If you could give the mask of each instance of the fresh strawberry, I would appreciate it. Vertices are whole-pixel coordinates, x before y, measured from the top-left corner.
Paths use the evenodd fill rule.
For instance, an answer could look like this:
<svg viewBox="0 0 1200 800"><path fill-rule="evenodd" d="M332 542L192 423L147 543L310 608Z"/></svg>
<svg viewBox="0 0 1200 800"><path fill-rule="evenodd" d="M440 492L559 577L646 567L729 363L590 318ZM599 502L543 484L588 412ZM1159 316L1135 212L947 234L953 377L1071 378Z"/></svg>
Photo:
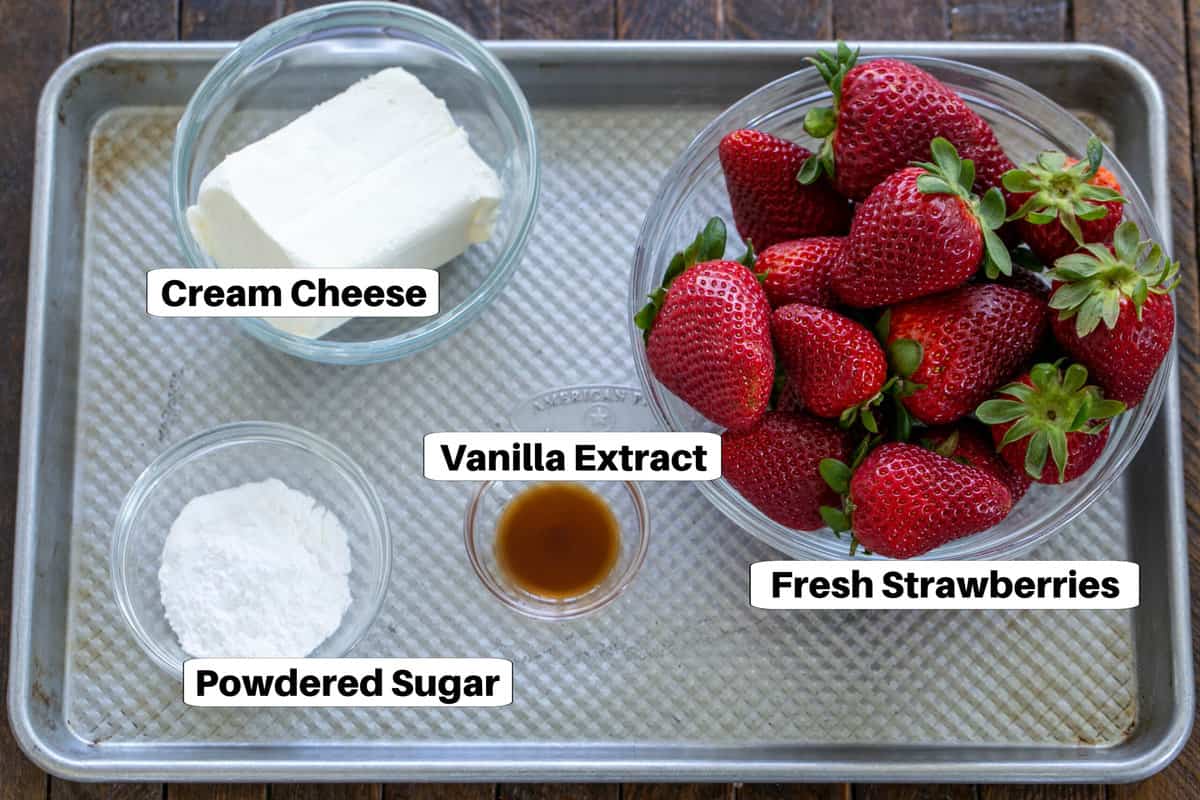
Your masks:
<svg viewBox="0 0 1200 800"><path fill-rule="evenodd" d="M1088 244L1084 252L1061 257L1049 274L1056 284L1048 305L1059 311L1051 326L1059 345L1075 360L1084 365L1108 398L1118 400L1131 407L1141 402L1157 370L1169 350L1174 329L1174 307L1169 293L1177 285L1179 264L1170 260L1158 244L1140 240L1139 228L1132 222L1123 222L1115 232L1112 245Z"/></svg>
<svg viewBox="0 0 1200 800"><path fill-rule="evenodd" d="M1047 303L1028 292L994 284L972 284L956 290L894 306L889 315L887 342L893 357L902 349L898 342L916 343L903 346L910 354L905 360L912 362L897 369L917 386L901 402L915 418L929 425L948 424L968 414L998 386L1011 377L1037 349L1047 329Z"/></svg>
<svg viewBox="0 0 1200 800"><path fill-rule="evenodd" d="M755 268L760 275L764 275L763 285L772 309L793 303L802 303L823 307L832 307L835 301L830 284L830 274L842 250L846 238L828 236L793 240L777 243L759 253Z"/></svg>
<svg viewBox="0 0 1200 800"><path fill-rule="evenodd" d="M638 313L634 321L646 334L646 354L652 374L667 388L714 423L732 430L748 429L757 423L765 413L774 383L775 369L770 333L770 308L756 276L743 262L720 260L725 250L725 227L718 218L714 218L691 245L673 258L665 274L664 286L650 296L650 303Z"/></svg>
<svg viewBox="0 0 1200 800"><path fill-rule="evenodd" d="M842 509L826 506L822 508L822 518L836 530L852 530L856 541L874 553L894 558L912 558L950 541L990 528L1000 522L1010 511L1013 503L1010 492L1002 482L987 472L946 457L918 445L892 441L874 448L845 482L846 466L831 470L829 461L821 464L822 474L835 489L846 488L846 497Z"/></svg>
<svg viewBox="0 0 1200 800"><path fill-rule="evenodd" d="M1011 273L1010 253L995 232L1004 220L1004 200L998 189L990 190L981 201L970 193L973 171L972 162L959 159L952 145L944 139L935 139L931 148L935 162L901 169L878 185L856 211L842 257L831 276L833 291L843 303L855 307L879 306L943 291L965 284L984 262L989 274Z"/></svg>
<svg viewBox="0 0 1200 800"><path fill-rule="evenodd" d="M921 441L939 454L959 461L988 473L1000 480L1009 490L1014 505L1025 495L1032 481L1021 468L1014 469L997 452L989 431L983 426L970 420L963 420L952 427L944 426L927 429L921 433Z"/></svg>
<svg viewBox="0 0 1200 800"><path fill-rule="evenodd" d="M795 178L801 166L812 154L805 148L761 131L742 129L728 134L721 140L718 150L735 222L740 235L760 250L780 242L800 238L844 233L848 226L850 214L848 202L836 193L826 180L807 185L799 183Z"/></svg>
<svg viewBox="0 0 1200 800"><path fill-rule="evenodd" d="M973 183L980 194L1000 184L1001 176L1013 167L988 124L965 104L960 96L920 67L891 58L878 58L857 65L858 53L839 41L836 53L820 51L816 59L810 59L833 92L833 107L809 110L804 122L807 133L824 141L817 155L805 163L800 175L802 181L814 181L822 174L831 177L838 192L856 201L863 200L884 179L913 161L927 157L931 141L940 136L952 142L965 159L973 160L976 167Z"/></svg>
<svg viewBox="0 0 1200 800"><path fill-rule="evenodd" d="M980 420L990 425L993 440L1005 462L1038 482L1058 484L1073 480L1086 472L1102 452L1109 434L1109 421L1126 409L1120 401L1105 399L1099 388L1087 385L1087 369L1078 364L1072 364L1064 371L1058 364L1040 363L1011 384L1000 389L997 397L981 404L975 413Z"/></svg>
<svg viewBox="0 0 1200 800"><path fill-rule="evenodd" d="M887 379L887 362L883 351L872 333L860 324L832 310L796 303L776 309L772 315L771 328L778 358L805 409L815 415L830 418L841 418L849 425L862 411L864 424L876 428L868 406L878 403L880 390Z"/></svg>
<svg viewBox="0 0 1200 800"><path fill-rule="evenodd" d="M1048 264L1077 251L1086 243L1108 243L1123 217L1121 186L1112 173L1101 165L1103 146L1098 138L1092 137L1087 144L1087 161L1080 161L1057 151L1046 151L1039 154L1036 161L1003 174L1003 184L1008 193L1007 202L1010 213L1022 237L1036 255Z"/></svg>
<svg viewBox="0 0 1200 800"><path fill-rule="evenodd" d="M819 464L825 457L845 461L850 455L850 436L832 423L806 415L774 411L766 414L758 425L747 431L722 434L722 475L743 497L768 517L782 525L801 530L818 530L824 525L818 508L838 502L837 496L827 485L819 473Z"/></svg>

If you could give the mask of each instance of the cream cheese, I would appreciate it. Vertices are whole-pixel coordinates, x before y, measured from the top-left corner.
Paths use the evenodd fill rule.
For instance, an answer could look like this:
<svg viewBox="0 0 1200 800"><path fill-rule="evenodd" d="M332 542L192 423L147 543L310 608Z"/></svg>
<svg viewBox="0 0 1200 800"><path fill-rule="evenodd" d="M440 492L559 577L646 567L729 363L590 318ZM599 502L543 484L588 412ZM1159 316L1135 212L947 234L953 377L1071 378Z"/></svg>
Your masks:
<svg viewBox="0 0 1200 800"><path fill-rule="evenodd" d="M438 268L491 235L501 196L500 179L471 147L466 132L456 124L445 104L404 68L389 68L364 79L270 135L226 157L201 183L198 200L187 212L188 224L201 247L221 267L285 267ZM343 319L275 319L268 322L290 333L318 338L347 320Z"/></svg>

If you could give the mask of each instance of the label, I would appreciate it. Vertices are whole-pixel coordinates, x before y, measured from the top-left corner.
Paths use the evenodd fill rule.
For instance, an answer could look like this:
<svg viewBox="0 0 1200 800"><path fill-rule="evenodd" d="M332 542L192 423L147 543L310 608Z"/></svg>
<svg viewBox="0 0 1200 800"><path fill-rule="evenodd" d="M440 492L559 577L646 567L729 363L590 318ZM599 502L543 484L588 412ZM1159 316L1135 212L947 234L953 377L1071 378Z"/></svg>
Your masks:
<svg viewBox="0 0 1200 800"><path fill-rule="evenodd" d="M264 318L427 317L439 313L439 273L428 269L310 269L306 268L270 269L211 269L176 268L151 270L147 275L147 312L158 317L257 317Z"/></svg>
<svg viewBox="0 0 1200 800"><path fill-rule="evenodd" d="M1137 607L1140 599L1140 571L1137 563L1117 561L1004 561L959 562L769 561L750 565L750 601L753 606L766 609L1120 609Z"/></svg>
<svg viewBox="0 0 1200 800"><path fill-rule="evenodd" d="M494 658L409 658L198 658L185 661L183 679L184 703L201 707L493 707L511 704L513 697L513 662Z"/></svg>
<svg viewBox="0 0 1200 800"><path fill-rule="evenodd" d="M516 480L534 478L549 480L636 480L640 481L711 480L721 477L720 437L713 433L679 432L515 432L443 432L427 434L424 440L424 473L426 478L437 480Z"/></svg>

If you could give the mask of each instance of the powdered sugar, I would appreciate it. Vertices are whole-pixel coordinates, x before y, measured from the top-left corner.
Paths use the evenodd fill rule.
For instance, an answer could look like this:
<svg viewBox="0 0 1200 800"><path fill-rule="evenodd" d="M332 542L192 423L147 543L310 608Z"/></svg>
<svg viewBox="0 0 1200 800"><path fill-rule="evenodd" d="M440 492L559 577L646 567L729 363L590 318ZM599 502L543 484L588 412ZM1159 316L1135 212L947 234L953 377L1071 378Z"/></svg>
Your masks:
<svg viewBox="0 0 1200 800"><path fill-rule="evenodd" d="M161 596L168 620L185 652L198 657L296 657L308 655L336 630L351 601L349 586L350 557L346 531L335 515L306 494L292 489L274 478L196 497L187 503L173 524L164 545L159 577Z"/></svg>

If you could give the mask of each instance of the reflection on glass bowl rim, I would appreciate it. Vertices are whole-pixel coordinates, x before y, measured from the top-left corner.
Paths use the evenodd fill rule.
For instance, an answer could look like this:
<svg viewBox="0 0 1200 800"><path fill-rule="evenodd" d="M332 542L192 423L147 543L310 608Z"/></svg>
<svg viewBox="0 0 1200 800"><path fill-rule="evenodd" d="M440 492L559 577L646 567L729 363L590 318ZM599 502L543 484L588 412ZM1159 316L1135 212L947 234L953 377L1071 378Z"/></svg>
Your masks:
<svg viewBox="0 0 1200 800"><path fill-rule="evenodd" d="M715 119L692 142L667 173L646 216L637 240L629 296L628 320L636 368L650 408L659 424L667 430L720 430L660 385L648 369L642 333L631 320L651 290L658 286L672 254L687 244L710 216L719 215L731 224L729 252L739 252L717 153L719 139L733 130L750 127L791 139L815 150L817 145L802 129L803 116L809 108L830 103L828 89L814 69L806 69L776 80L740 100ZM1035 485L1002 523L986 531L948 543L920 557L937 560L998 559L1017 556L1055 533L1108 491L1136 453L1152 425L1163 400L1175 358L1174 345L1141 404L1116 419L1106 450L1087 474L1064 486ZM1091 132L1069 112L1025 85L989 70L943 59L903 57L924 68L960 93L969 105L989 121L1009 155L1020 164L1048 147L1081 154ZM724 479L700 483L699 488L718 509L741 528L792 557L810 559L840 559L848 556L848 541L825 530L815 533L796 531L773 522L743 499ZM1145 238L1162 241L1155 217L1125 167L1108 151L1104 164L1119 180L1128 199L1124 217L1137 222Z"/></svg>

